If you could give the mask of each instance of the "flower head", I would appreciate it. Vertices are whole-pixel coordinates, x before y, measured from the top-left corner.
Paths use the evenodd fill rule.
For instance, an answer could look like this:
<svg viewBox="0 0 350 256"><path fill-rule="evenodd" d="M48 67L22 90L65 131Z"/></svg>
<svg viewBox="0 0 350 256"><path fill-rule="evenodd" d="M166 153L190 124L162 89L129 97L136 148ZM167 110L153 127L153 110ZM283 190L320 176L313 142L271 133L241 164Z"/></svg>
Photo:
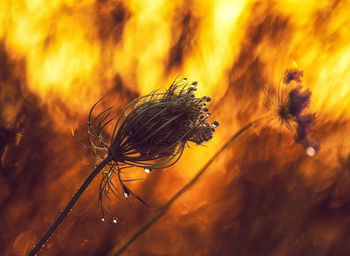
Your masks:
<svg viewBox="0 0 350 256"><path fill-rule="evenodd" d="M172 158L182 152L187 142L191 141L197 144L201 144L210 140L213 136L214 131L209 123L206 119L209 115L205 102L208 102L209 97L196 98L195 93L197 82L191 84L178 82L175 81L165 93L154 93L140 98L141 102L129 113L121 123L119 128L114 134L111 145L109 148L109 154L112 160L122 163L134 163L145 168L150 167L147 161L165 158ZM163 165L158 163L152 166L152 168L163 168ZM167 164L169 159L166 159Z"/></svg>
<svg viewBox="0 0 350 256"><path fill-rule="evenodd" d="M277 105L277 116L282 126L285 124L289 129L294 129L296 134L295 137L295 141L300 144L305 148L308 155L313 156L319 151L320 146L318 142L309 139L309 135L311 126L315 121L315 115L311 114L303 114L303 111L307 109L309 105L311 97L311 93L308 89L304 90L300 83L303 75L303 71L296 69L288 69L285 73L283 80L285 85L289 85L293 81L299 84L293 88L284 87L281 91L276 92L272 90L268 92L268 96L272 98L272 103L278 103L269 105Z"/></svg>
<svg viewBox="0 0 350 256"><path fill-rule="evenodd" d="M118 197L117 190L113 177L116 176L125 197L133 196L145 203L142 199L135 194L125 183L138 179L124 179L122 175L125 169L132 167L139 167L144 168L146 173L150 173L154 169L160 169L168 167L176 163L179 159L188 142L193 142L200 145L212 139L216 128L219 124L216 120L211 124L206 120L210 115L207 104L212 99L206 96L198 98L195 94L198 82L189 83L186 78L179 81L175 80L165 92L161 93L157 91L138 98L131 102L122 112L115 124L110 145L106 143L102 136L102 129L114 119L109 119L111 108L102 112L92 119L92 112L98 101L90 112L88 124L90 144L88 148L93 151L96 158L101 161L106 157L109 163L107 170L102 171L102 176L100 187L99 200L102 212L102 216L104 220L104 210L110 213L102 204L103 195L107 195L111 192Z"/></svg>

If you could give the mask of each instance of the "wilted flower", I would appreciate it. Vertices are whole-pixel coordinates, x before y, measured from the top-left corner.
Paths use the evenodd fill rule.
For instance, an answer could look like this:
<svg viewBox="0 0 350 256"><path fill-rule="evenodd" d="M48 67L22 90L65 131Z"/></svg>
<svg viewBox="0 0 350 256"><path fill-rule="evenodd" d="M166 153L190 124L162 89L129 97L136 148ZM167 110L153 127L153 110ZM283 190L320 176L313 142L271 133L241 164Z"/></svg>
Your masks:
<svg viewBox="0 0 350 256"><path fill-rule="evenodd" d="M304 90L302 86L299 83L295 88L291 88L286 87L277 92L270 90L266 92L270 102L267 106L270 109L271 105L276 107L275 113L276 113L281 125L286 125L287 128L294 129L296 134L295 137L296 142L300 144L305 148L308 155L312 156L316 154L320 147L319 142L308 139L311 125L315 122L315 115L301 113L309 106L311 95L311 93L308 89ZM303 75L303 71L296 69L288 69L285 73L283 80L285 85L289 84L293 81L301 83L301 79Z"/></svg>

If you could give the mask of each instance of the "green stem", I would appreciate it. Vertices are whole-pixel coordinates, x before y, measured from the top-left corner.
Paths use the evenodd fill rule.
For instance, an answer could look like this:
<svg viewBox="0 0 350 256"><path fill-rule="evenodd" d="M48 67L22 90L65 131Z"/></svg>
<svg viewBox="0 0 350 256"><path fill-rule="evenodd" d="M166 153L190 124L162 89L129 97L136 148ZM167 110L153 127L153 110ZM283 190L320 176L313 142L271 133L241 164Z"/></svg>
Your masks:
<svg viewBox="0 0 350 256"><path fill-rule="evenodd" d="M32 256L36 255L56 229L65 218L67 215L71 210L77 201L92 181L108 163L110 161L107 157L97 165L95 166L93 170L73 196L69 202L61 213L56 219L46 232L41 238L35 245L28 255Z"/></svg>
<svg viewBox="0 0 350 256"><path fill-rule="evenodd" d="M120 245L113 248L108 254L108 256L113 256L118 255L125 251L131 243L137 239L141 235L154 223L167 212L172 204L183 194L198 181L199 178L205 173L208 168L217 157L227 148L242 134L250 128L255 124L259 122L261 119L252 122L248 124L241 129L233 135L230 138L210 159L187 184L183 187L166 203L143 225L134 232L125 242Z"/></svg>

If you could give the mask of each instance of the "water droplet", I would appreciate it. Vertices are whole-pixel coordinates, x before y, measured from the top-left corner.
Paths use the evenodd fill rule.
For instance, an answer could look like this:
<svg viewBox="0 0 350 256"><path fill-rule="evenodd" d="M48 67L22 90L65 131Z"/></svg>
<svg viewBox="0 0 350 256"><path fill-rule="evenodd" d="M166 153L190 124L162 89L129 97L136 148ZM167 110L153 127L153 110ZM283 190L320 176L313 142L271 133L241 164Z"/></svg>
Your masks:
<svg viewBox="0 0 350 256"><path fill-rule="evenodd" d="M186 81L187 81L187 78L184 78L181 80Z"/></svg>
<svg viewBox="0 0 350 256"><path fill-rule="evenodd" d="M206 117L209 117L210 115L210 113L208 113L207 112Z"/></svg>
<svg viewBox="0 0 350 256"><path fill-rule="evenodd" d="M104 222L105 220L105 218L101 218L101 221Z"/></svg>
<svg viewBox="0 0 350 256"><path fill-rule="evenodd" d="M124 193L125 198L127 198L129 195L129 193L125 192Z"/></svg>
<svg viewBox="0 0 350 256"><path fill-rule="evenodd" d="M151 171L151 169L147 168L145 168L144 171L146 173L150 173Z"/></svg>
<svg viewBox="0 0 350 256"><path fill-rule="evenodd" d="M219 126L219 122L218 121L214 121L213 123L212 121L212 127L215 128Z"/></svg>
<svg viewBox="0 0 350 256"><path fill-rule="evenodd" d="M309 146L310 147L307 147L306 151L307 155L311 157L315 156L316 152L316 151L313 147Z"/></svg>
<svg viewBox="0 0 350 256"><path fill-rule="evenodd" d="M118 222L117 219L114 218L113 221L113 223L117 223Z"/></svg>

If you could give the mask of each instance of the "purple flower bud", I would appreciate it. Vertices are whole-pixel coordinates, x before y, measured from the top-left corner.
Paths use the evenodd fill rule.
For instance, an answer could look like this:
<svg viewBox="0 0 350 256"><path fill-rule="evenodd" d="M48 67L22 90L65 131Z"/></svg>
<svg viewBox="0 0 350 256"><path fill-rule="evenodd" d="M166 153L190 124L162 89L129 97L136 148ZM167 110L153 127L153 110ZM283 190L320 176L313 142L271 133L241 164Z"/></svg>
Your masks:
<svg viewBox="0 0 350 256"><path fill-rule="evenodd" d="M289 92L289 113L295 117L298 118L301 113L308 105L310 100L311 94L312 93L308 90L301 92L301 88L299 87L295 89L294 89Z"/></svg>

